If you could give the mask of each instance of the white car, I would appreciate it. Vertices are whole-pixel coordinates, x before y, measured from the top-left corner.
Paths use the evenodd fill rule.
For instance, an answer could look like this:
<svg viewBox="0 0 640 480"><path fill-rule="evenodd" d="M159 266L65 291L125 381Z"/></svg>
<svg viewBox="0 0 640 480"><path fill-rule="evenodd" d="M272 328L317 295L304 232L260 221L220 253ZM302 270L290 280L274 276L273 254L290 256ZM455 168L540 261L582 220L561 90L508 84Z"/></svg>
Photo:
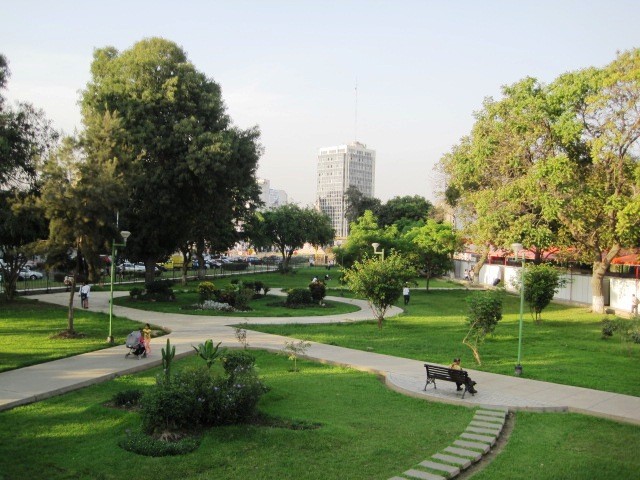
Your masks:
<svg viewBox="0 0 640 480"><path fill-rule="evenodd" d="M117 266L117 271L121 273L144 273L146 270L144 264L134 264L130 262L124 262Z"/></svg>
<svg viewBox="0 0 640 480"><path fill-rule="evenodd" d="M32 280L41 279L45 276L42 273L34 270L30 270L29 268L21 268L18 274L18 279L20 280L24 280L29 279Z"/></svg>

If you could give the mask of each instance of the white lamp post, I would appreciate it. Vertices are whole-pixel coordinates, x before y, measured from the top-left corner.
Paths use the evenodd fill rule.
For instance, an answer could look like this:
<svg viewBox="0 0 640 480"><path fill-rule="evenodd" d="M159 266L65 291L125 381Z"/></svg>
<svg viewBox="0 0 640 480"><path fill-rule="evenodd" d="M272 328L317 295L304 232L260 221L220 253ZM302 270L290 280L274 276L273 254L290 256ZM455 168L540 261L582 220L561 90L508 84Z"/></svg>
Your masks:
<svg viewBox="0 0 640 480"><path fill-rule="evenodd" d="M520 252L522 252L520 292L520 310L519 325L518 348L518 353L517 364L515 367L515 374L519 376L522 374L521 357L523 322L524 293L524 280L525 258L525 251L522 244L518 243L513 243L511 246L517 260Z"/></svg>
<svg viewBox="0 0 640 480"><path fill-rule="evenodd" d="M373 248L374 252L374 254L379 255L381 255L381 260L384 260L384 249L381 249L381 251L378 251L378 246L379 248L380 244L376 242L375 242L371 244Z"/></svg>
<svg viewBox="0 0 640 480"><path fill-rule="evenodd" d="M115 272L115 267L117 248L115 247L122 246L122 247L126 246L127 239L131 236L131 232L127 231L121 231L120 234L123 239L124 243L116 243L114 238L112 241L112 254L111 258L110 281L110 292L109 315L109 333L107 338L107 342L111 344L115 341L114 340L112 333L113 301L113 291Z"/></svg>

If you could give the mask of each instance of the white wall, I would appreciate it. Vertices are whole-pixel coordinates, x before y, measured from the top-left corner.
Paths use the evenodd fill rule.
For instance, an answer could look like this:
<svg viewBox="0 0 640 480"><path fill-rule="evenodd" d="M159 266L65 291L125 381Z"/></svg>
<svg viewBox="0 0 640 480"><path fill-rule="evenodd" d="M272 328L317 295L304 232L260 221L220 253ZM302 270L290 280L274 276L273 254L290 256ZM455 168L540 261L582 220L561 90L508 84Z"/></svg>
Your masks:
<svg viewBox="0 0 640 480"><path fill-rule="evenodd" d="M605 305L624 311L630 311L631 293L640 294L640 283L633 279L623 279L612 277L605 277L603 284L603 291L605 298ZM569 271L561 277L567 280L566 286L560 289L554 297L555 300L569 301L588 305L592 304L591 275L581 274L574 274ZM501 278L501 285L511 292L517 291L513 287L513 282L519 283L520 275L520 267L491 264L484 264L476 282L483 285L491 286L496 278ZM454 270L456 278L460 279L464 278L464 270L472 267L474 262L454 260Z"/></svg>

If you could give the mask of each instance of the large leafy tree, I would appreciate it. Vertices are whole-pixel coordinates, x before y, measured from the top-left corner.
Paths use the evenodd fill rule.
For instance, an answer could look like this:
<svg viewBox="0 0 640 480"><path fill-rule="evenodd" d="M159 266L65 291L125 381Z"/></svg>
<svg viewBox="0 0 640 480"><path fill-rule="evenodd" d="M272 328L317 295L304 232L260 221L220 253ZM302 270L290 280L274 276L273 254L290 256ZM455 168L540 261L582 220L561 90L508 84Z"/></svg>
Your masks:
<svg viewBox="0 0 640 480"><path fill-rule="evenodd" d="M380 200L374 197L365 196L357 187L352 185L348 187L344 194L345 208L345 217L350 224L362 216L368 210L377 215L382 205Z"/></svg>
<svg viewBox="0 0 640 480"><path fill-rule="evenodd" d="M0 268L4 281L5 295L11 300L15 295L18 273L35 249L38 240L46 237L47 225L34 200L38 195L39 189L37 172L39 162L54 143L57 137L42 112L28 104L22 103L14 107L8 105L4 98L0 93L0 252L3 258L3 262ZM0 91L5 87L10 74L6 57L0 54Z"/></svg>
<svg viewBox="0 0 640 480"><path fill-rule="evenodd" d="M451 269L453 262L453 253L458 250L461 244L460 236L455 232L450 223L439 223L429 218L424 226L415 228L408 232L406 237L415 247L413 254L416 263L424 272L426 279L426 290L429 290L429 280L435 276L442 275Z"/></svg>
<svg viewBox="0 0 640 480"><path fill-rule="evenodd" d="M398 224L401 231L404 223L424 221L431 213L433 209L433 205L423 197L418 195L412 196L397 196L389 200L380 207L378 215L379 222L382 227L394 224Z"/></svg>
<svg viewBox="0 0 640 480"><path fill-rule="evenodd" d="M640 113L640 49L622 53L610 64L601 69L592 68L564 75L550 86L551 105L560 111L559 120L554 127L554 134L576 149L568 149L546 159L535 167L533 176L541 187L540 196L549 217L558 221L565 230L574 248L572 253L580 260L593 263L592 284L593 293L592 310L604 313L604 297L602 291L602 280L612 261L624 247L636 247L640 240L640 167L639 163Z"/></svg>
<svg viewBox="0 0 640 480"><path fill-rule="evenodd" d="M106 249L106 240L115 236L111 214L121 204L124 192L124 186L121 178L117 172L115 160L100 162L95 158L90 161L86 159L73 138L66 137L61 145L50 157L42 173L43 186L40 203L49 221L48 249L52 254L74 252L76 261L75 266L73 287L83 264L82 260L87 258L90 279L95 279L99 273L90 267L96 263L88 260L96 256L100 250ZM74 335L74 294L75 288L70 288L67 334Z"/></svg>
<svg viewBox="0 0 640 480"><path fill-rule="evenodd" d="M113 140L114 156L118 158L117 171L122 173L126 182L127 202L121 214L122 225L132 232L127 248L131 257L145 260L148 281L152 280L155 263L189 241L198 241L200 235L193 231L194 218L223 214L228 221L220 223L203 221L213 227L221 224L226 232L233 227L228 211L240 217L253 209L258 197L255 176L260 149L257 143L257 130L243 131L232 127L223 103L219 85L197 70L188 60L184 51L174 43L160 38L149 38L120 53L111 47L96 50L91 68L92 77L81 97L84 125L99 125L98 120L111 113L118 116L121 128ZM209 238L216 237L210 228ZM102 135L99 128L93 135Z"/></svg>
<svg viewBox="0 0 640 480"><path fill-rule="evenodd" d="M348 237L345 243L341 246L333 249L334 254L342 266L350 267L355 262L364 258L372 253L372 243L378 243L383 250L389 255L392 251L408 251L406 243L395 225L384 228L380 227L377 218L372 211L368 210L355 221L351 223Z"/></svg>
<svg viewBox="0 0 640 480"><path fill-rule="evenodd" d="M334 231L332 227L330 218L321 212L311 208L301 208L293 204L287 204L271 210L256 214L247 230L251 239L256 246L275 246L281 253L283 259L282 268L284 272L288 271L290 260L295 250L303 247L306 242L318 246L329 244L334 237Z"/></svg>

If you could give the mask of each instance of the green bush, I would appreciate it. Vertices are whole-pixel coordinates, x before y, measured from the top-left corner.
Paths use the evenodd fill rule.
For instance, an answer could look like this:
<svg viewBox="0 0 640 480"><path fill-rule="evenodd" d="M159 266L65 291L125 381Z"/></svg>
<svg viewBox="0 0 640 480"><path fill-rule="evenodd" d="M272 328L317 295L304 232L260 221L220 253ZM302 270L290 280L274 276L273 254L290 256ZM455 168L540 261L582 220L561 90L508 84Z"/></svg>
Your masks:
<svg viewBox="0 0 640 480"><path fill-rule="evenodd" d="M174 441L165 441L153 438L141 432L131 432L117 444L123 449L141 455L155 457L182 455L195 451L200 446L200 439L193 437L187 437Z"/></svg>
<svg viewBox="0 0 640 480"><path fill-rule="evenodd" d="M144 294L144 290L143 289L138 287L133 287L129 292L130 297L134 299L136 299L140 297Z"/></svg>
<svg viewBox="0 0 640 480"><path fill-rule="evenodd" d="M253 296L253 290L248 288L244 288L244 286L240 286L242 287L236 292L235 299L235 303L234 307L239 310L250 310L249 303Z"/></svg>
<svg viewBox="0 0 640 480"><path fill-rule="evenodd" d="M129 389L117 393L113 396L112 401L115 406L122 407L132 407L138 405L143 393L140 389Z"/></svg>
<svg viewBox="0 0 640 480"><path fill-rule="evenodd" d="M143 297L146 300L166 301L170 301L175 300L175 296L172 288L174 283L170 280L156 280L151 282L150 282L145 285L145 293Z"/></svg>
<svg viewBox="0 0 640 480"><path fill-rule="evenodd" d="M285 304L288 307L293 307L305 305L309 305L314 303L312 295L309 289L302 288L293 288L288 290L286 299Z"/></svg>
<svg viewBox="0 0 640 480"><path fill-rule="evenodd" d="M601 323L602 327L602 338L605 339L612 337L614 333L616 330L616 322L612 320L604 318Z"/></svg>
<svg viewBox="0 0 640 480"><path fill-rule="evenodd" d="M145 432L150 434L171 431L196 429L202 426L207 408L204 402L212 388L212 379L208 370L204 367L190 369L177 373L170 380L163 376L157 377L155 386L144 394L141 400L142 427Z"/></svg>
<svg viewBox="0 0 640 480"><path fill-rule="evenodd" d="M241 373L214 378L205 367L184 370L173 376L169 383L163 376L157 377L155 386L144 394L141 401L142 430L150 434L165 432L195 430L204 427L237 423L247 420L255 414L259 398L269 390L257 377L252 369Z"/></svg>
<svg viewBox="0 0 640 480"><path fill-rule="evenodd" d="M211 282L204 281L206 282L201 282L198 286L198 290L200 298L201 303L207 300L213 299L216 290L214 284Z"/></svg>
<svg viewBox="0 0 640 480"><path fill-rule="evenodd" d="M253 371L256 360L254 356L247 352L235 350L226 352L222 357L222 363L225 371L230 377Z"/></svg>
<svg viewBox="0 0 640 480"><path fill-rule="evenodd" d="M235 262L231 263L226 263L222 265L222 269L228 271L240 271L245 270L248 268L249 264L245 262Z"/></svg>
<svg viewBox="0 0 640 480"><path fill-rule="evenodd" d="M308 287L310 291L312 298L317 303L323 302L322 301L326 295L326 286L324 282L320 281L311 282Z"/></svg>

